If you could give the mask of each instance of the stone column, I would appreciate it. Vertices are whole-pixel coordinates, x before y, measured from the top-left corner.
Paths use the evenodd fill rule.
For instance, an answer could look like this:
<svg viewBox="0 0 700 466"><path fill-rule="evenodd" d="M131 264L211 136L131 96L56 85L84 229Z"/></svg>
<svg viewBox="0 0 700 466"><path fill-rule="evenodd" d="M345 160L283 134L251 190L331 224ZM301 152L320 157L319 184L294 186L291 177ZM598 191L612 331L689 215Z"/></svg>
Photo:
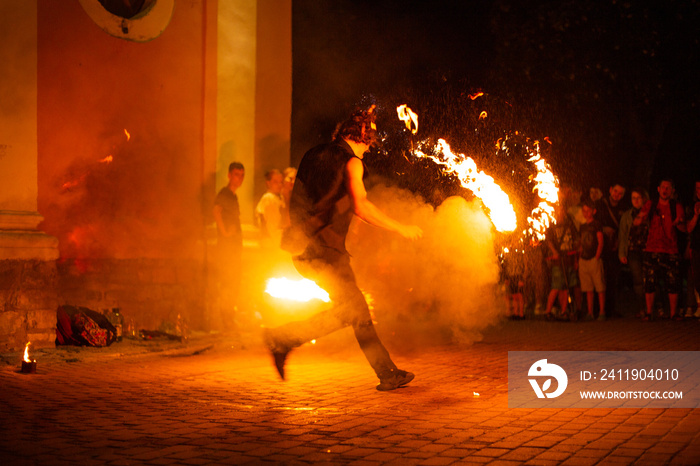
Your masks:
<svg viewBox="0 0 700 466"><path fill-rule="evenodd" d="M255 159L256 177L254 181L254 199L258 200L266 190L264 179L261 175L273 168L282 170L290 166L290 152L292 97L292 0L257 0L256 65L255 106Z"/></svg>
<svg viewBox="0 0 700 466"><path fill-rule="evenodd" d="M55 261L58 257L58 240L39 231L38 226L43 218L37 211L37 7L36 1L19 2L12 0L0 0L0 65L3 69L0 78L0 350L21 349L28 340L38 347L54 345L57 298Z"/></svg>

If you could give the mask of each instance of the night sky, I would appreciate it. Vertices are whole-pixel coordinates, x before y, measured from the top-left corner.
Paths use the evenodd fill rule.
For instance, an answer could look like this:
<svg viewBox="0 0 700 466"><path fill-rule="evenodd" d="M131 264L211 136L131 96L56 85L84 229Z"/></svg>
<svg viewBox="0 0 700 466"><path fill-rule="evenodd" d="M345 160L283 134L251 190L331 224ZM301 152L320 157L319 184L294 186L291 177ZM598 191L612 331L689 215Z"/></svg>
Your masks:
<svg viewBox="0 0 700 466"><path fill-rule="evenodd" d="M645 2L567 0L559 1L503 0L445 1L293 0L293 71L292 162L296 164L307 149L328 139L336 123L344 118L356 105L376 103L381 111L380 130L386 131L388 151L377 168L404 184L419 177L432 184L435 172L428 167L411 168L426 171L408 176L400 148L408 142L396 117L395 106L405 102L419 114L420 130L416 139L444 137L457 150L473 157L482 166L491 168L509 162L494 159L494 141L517 131L520 137L542 141L546 136L552 144L542 144L543 152L562 181L586 188L594 183L605 190L613 181L654 188L662 175L675 178L681 200L689 201L693 182L700 176L697 153L700 140L700 112L699 39L700 7L697 0ZM484 96L472 101L468 96L480 90ZM485 121L477 118L484 109L489 113Z"/></svg>

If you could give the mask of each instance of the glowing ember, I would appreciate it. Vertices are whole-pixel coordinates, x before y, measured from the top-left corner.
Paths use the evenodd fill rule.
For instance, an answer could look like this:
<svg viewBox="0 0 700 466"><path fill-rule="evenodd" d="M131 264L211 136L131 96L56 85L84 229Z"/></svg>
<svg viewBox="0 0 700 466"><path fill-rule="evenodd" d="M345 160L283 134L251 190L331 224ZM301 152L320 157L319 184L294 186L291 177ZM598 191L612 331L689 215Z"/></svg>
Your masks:
<svg viewBox="0 0 700 466"><path fill-rule="evenodd" d="M113 157L112 155L108 155L108 156L98 161L101 163L110 163L113 161Z"/></svg>
<svg viewBox="0 0 700 466"><path fill-rule="evenodd" d="M469 95L469 97L471 100L475 100L475 99L484 95L484 93L483 92L480 92L476 93Z"/></svg>
<svg viewBox="0 0 700 466"><path fill-rule="evenodd" d="M23 357L24 362L29 363L36 362L36 360L32 361L29 357L29 347L31 343L32 342L27 342L24 353L24 359Z"/></svg>
<svg viewBox="0 0 700 466"><path fill-rule="evenodd" d="M415 135L418 130L418 118L417 114L412 111L408 106L404 104L397 107L397 111L399 119L405 123L408 130L409 130Z"/></svg>
<svg viewBox="0 0 700 466"><path fill-rule="evenodd" d="M517 225L516 215L507 195L495 182L493 178L478 169L474 160L461 154L454 154L445 140L440 139L438 143L441 156L425 154L419 150L415 151L416 156L429 158L439 165L446 168L445 172L453 174L458 178L463 187L467 188L480 198L487 209L492 222L498 231L505 232L514 231Z"/></svg>
<svg viewBox="0 0 700 466"><path fill-rule="evenodd" d="M131 136L130 137L130 133L126 130L128 129L124 129L124 132L127 138L127 141L129 141Z"/></svg>
<svg viewBox="0 0 700 466"><path fill-rule="evenodd" d="M487 113L486 111L482 111L479 116L478 120L485 119L487 117Z"/></svg>
<svg viewBox="0 0 700 466"><path fill-rule="evenodd" d="M327 292L322 289L313 281L306 279L296 281L285 278L271 278L267 280L267 284L265 292L276 298L292 300L292 301L305 302L317 299L326 302L330 302L330 298Z"/></svg>
<svg viewBox="0 0 700 466"><path fill-rule="evenodd" d="M76 187L86 178L87 174L86 174L84 175L83 175L79 178L78 179L66 182L62 185L62 189L64 190L68 190L72 188Z"/></svg>

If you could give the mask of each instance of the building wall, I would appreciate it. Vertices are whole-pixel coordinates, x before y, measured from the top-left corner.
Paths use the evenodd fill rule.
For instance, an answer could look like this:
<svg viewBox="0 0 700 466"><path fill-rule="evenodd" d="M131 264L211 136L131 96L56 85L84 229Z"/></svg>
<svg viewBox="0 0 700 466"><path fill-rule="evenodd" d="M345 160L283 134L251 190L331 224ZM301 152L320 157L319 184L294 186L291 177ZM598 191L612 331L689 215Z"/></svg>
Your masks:
<svg viewBox="0 0 700 466"><path fill-rule="evenodd" d="M0 315L0 347L7 347L39 333L45 345L52 339L56 305L67 304L97 309L117 307L139 327L156 328L179 314L195 328L213 328L211 314L221 315L209 266L214 259L215 232L211 212L214 195L225 182L228 162L241 159L249 169L240 199L245 224L252 221L255 179L262 179L261 167L269 164L265 158L274 156L280 169L287 165L291 98L291 1L204 0L176 1L173 15L161 35L145 42L134 42L110 35L93 21L82 5L98 0L21 2L0 0L0 57L7 72L0 75L0 162L0 237L4 225L22 226L20 241L12 230L12 245L30 243L46 256L43 260L15 260L0 238L0 306L12 312ZM254 241L247 241L244 268L257 260ZM259 150L273 134L275 151ZM263 79L258 76L257 62L267 63ZM267 108L256 119L256 104ZM2 208L14 211L3 219ZM277 61L282 67L268 66Z"/></svg>
<svg viewBox="0 0 700 466"><path fill-rule="evenodd" d="M36 107L37 103L36 80L36 2L29 2L25 5L3 0L0 4L0 68L0 127L0 185L2 189L0 196L0 210L27 211L36 211L36 163L24 163L25 159L36 160Z"/></svg>
<svg viewBox="0 0 700 466"><path fill-rule="evenodd" d="M229 164L234 161L242 162L246 168L246 179L237 192L241 208L242 222L252 224L254 199L253 182L255 175L255 109L256 69L256 20L257 2L246 0L230 0L219 4L218 20L217 83L217 143L216 186L218 190L228 183L227 174Z"/></svg>
<svg viewBox="0 0 700 466"><path fill-rule="evenodd" d="M59 303L99 309L117 307L140 328L155 329L181 314L198 328L205 326L206 262L205 214L213 197L212 161L215 157L216 103L216 2L196 1L176 2L171 20L160 36L146 42L134 42L109 35L91 19L78 1L42 0L38 9L38 205L45 218L41 228L59 238L60 257L58 264Z"/></svg>
<svg viewBox="0 0 700 466"><path fill-rule="evenodd" d="M255 200L259 199L266 190L263 174L273 168L282 170L290 165L290 148L292 92L292 0L258 0L257 17L257 24L255 116L255 150L256 176L254 184Z"/></svg>
<svg viewBox="0 0 700 466"><path fill-rule="evenodd" d="M37 44L37 2L17 2L9 0L0 0L0 350L21 349L28 340L37 347L52 345L55 335L55 311L57 303L56 274L57 241L35 229L42 218L37 212Z"/></svg>
<svg viewBox="0 0 700 466"><path fill-rule="evenodd" d="M204 130L215 121L205 121L205 46L216 47L205 42L206 1L177 2L170 23L160 36L148 42L134 42L110 36L94 23L77 1L41 0L38 10L38 204L45 217L43 230L59 238L61 257L107 257L118 258L151 257L196 257L202 255L203 222L201 200L205 177L203 172Z"/></svg>

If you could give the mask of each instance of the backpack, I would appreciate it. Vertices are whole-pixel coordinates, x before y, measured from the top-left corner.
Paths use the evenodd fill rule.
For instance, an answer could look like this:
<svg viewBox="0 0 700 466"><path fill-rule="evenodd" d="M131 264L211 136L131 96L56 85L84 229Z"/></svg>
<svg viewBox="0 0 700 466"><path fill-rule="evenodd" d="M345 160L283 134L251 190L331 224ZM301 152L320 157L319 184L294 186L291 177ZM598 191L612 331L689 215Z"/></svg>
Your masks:
<svg viewBox="0 0 700 466"><path fill-rule="evenodd" d="M57 317L56 338L55 342L56 346L66 345L71 346L79 346L80 342L74 337L72 325L72 318L64 308L62 305L57 310Z"/></svg>
<svg viewBox="0 0 700 466"><path fill-rule="evenodd" d="M57 334L56 343L64 345L85 346L102 347L111 345L117 339L117 334L116 329L105 316L88 308L66 305L58 307L57 314Z"/></svg>

